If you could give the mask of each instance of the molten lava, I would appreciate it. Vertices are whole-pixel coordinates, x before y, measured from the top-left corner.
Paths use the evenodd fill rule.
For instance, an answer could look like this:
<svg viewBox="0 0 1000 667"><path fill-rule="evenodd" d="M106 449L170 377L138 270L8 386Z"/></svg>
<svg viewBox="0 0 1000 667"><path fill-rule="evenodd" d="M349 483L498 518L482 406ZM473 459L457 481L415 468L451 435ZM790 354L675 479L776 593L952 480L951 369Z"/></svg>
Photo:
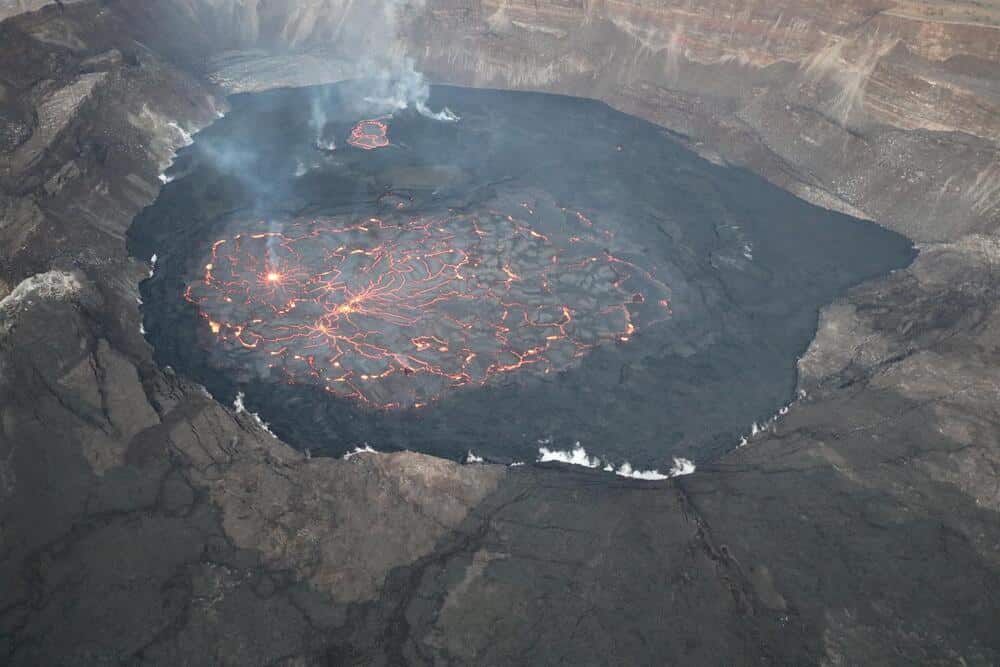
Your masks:
<svg viewBox="0 0 1000 667"><path fill-rule="evenodd" d="M480 386L519 371L544 374L568 368L599 344L630 341L640 322L645 326L669 317L669 288L647 271L605 249L612 234L598 229L589 217L548 206L548 223L521 220L503 212L450 213L437 217L293 220L270 232L266 223L240 223L231 235L215 242L202 272L187 286L186 299L197 306L216 340L221 364L249 368L291 384L312 383L333 394L380 408L420 407L458 386ZM521 205L529 218L536 218L535 206Z"/></svg>
<svg viewBox="0 0 1000 667"><path fill-rule="evenodd" d="M347 141L350 145L366 150L372 150L385 147L390 144L388 137L388 125L384 122L380 120L363 120L356 125L352 130L351 134Z"/></svg>

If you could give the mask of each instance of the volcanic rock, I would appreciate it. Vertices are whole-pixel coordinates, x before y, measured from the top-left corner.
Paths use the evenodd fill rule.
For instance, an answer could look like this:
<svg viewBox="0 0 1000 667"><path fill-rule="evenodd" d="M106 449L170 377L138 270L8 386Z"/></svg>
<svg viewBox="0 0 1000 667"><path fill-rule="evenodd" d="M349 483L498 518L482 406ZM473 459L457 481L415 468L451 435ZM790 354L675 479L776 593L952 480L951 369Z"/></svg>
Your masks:
<svg viewBox="0 0 1000 667"><path fill-rule="evenodd" d="M21 130L0 122L0 164L3 303L0 318L0 655L6 664L519 664L994 664L1000 661L1000 565L998 284L1000 34L996 9L983 3L910 0L764 3L432 1L400 27L400 47L436 81L592 95L686 135L688 144L714 159L745 165L810 201L867 216L923 243L913 266L859 287L823 311L816 339L800 363L802 398L732 453L692 475L653 484L549 465L512 468L456 464L414 454L361 454L346 461L310 459L273 438L250 417L156 364L139 330L137 286L149 267L125 254L124 232L141 207L151 203L173 151L226 107L215 85L230 80L203 67L222 55L255 88L348 75L316 57L335 42L350 63L373 11L367 2L129 1L62 3L0 22L0 105L13 104ZM112 49L136 50L138 66L89 60ZM39 7L43 2L0 3L3 17Z"/></svg>

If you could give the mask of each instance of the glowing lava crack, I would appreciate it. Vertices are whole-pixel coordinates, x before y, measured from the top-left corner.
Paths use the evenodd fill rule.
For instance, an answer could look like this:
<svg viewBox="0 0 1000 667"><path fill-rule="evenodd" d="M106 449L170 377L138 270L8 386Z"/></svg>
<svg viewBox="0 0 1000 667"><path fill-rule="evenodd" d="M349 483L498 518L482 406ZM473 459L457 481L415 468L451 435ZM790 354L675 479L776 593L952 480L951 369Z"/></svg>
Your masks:
<svg viewBox="0 0 1000 667"><path fill-rule="evenodd" d="M669 288L630 260L605 251L612 233L598 229L585 215L547 205L543 218L527 202L518 207L531 222L497 211L470 214L354 220L331 218L287 221L273 232L265 222L237 224L230 237L215 241L202 273L186 289L186 299L196 305L219 344L213 347L213 363L294 384L314 383L334 395L382 408L421 407L453 388L483 385L514 373L543 375L570 367L596 346L612 341L627 342L639 327L669 318Z"/></svg>

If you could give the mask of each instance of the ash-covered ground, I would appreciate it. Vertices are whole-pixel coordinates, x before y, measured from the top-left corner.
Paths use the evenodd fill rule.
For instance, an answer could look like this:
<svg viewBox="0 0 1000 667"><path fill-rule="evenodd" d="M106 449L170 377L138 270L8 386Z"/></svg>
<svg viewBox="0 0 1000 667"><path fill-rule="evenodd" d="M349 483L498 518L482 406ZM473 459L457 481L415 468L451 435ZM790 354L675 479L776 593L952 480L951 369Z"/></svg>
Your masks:
<svg viewBox="0 0 1000 667"><path fill-rule="evenodd" d="M541 448L570 451L578 443L606 464L668 471L675 456L704 462L737 445L753 423L769 419L793 398L796 361L815 334L818 309L852 285L910 263L914 250L905 238L862 221L810 206L745 171L713 165L683 148L664 130L591 101L538 94L435 88L431 106L452 109L461 119L449 123L406 111L368 123L355 85L237 96L230 114L197 136L164 178L171 181L130 229L130 250L140 258L158 257L154 276L143 285L145 329L160 361L205 384L215 397L230 402L239 392L287 443L334 456L366 445L381 450L413 449L459 459L470 451L496 462L533 461Z"/></svg>

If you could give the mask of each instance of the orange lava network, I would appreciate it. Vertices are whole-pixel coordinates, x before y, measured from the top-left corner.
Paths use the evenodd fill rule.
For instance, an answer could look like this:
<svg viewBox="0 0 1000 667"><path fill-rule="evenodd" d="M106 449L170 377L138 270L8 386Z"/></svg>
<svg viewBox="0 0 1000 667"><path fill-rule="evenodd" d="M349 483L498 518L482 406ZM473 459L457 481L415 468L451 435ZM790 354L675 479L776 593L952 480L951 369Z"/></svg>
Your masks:
<svg viewBox="0 0 1000 667"><path fill-rule="evenodd" d="M611 233L598 230L588 217L550 205L546 227L498 211L362 220L331 218L285 222L276 233L264 223L239 223L231 236L214 242L207 263L186 289L186 299L197 306L216 342L214 361L253 369L286 383L319 385L329 393L378 408L421 407L457 387L483 385L516 372L543 375L570 367L594 348L608 342L628 343L641 323L647 325L670 317L669 289L649 272L606 250ZM528 217L535 217L534 205L524 205Z"/></svg>

